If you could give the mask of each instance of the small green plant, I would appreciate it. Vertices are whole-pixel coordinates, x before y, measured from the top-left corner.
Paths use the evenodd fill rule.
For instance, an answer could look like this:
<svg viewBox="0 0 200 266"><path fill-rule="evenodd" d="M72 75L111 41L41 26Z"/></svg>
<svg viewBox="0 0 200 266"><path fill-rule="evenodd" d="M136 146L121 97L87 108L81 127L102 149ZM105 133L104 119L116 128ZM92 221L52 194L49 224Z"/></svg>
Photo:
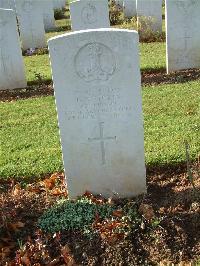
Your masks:
<svg viewBox="0 0 200 266"><path fill-rule="evenodd" d="M132 17L131 19L129 18L125 19L120 27L121 28L133 30L137 30L137 21L136 17Z"/></svg>
<svg viewBox="0 0 200 266"><path fill-rule="evenodd" d="M41 83L42 85L44 81L42 75L39 73L35 72L34 75L35 73L35 78L37 81L37 83L41 85Z"/></svg>
<svg viewBox="0 0 200 266"><path fill-rule="evenodd" d="M64 230L81 230L83 231L94 222L97 216L101 219L108 218L111 216L114 210L113 206L108 204L104 204L98 205L85 198L82 198L76 201L64 200L60 201L54 206L50 209L45 212L41 217L38 222L39 227L44 231L52 233Z"/></svg>
<svg viewBox="0 0 200 266"><path fill-rule="evenodd" d="M111 25L118 25L122 23L124 19L123 12L121 11L123 11L121 6L115 3L116 2L112 0L110 1L109 10L109 16Z"/></svg>

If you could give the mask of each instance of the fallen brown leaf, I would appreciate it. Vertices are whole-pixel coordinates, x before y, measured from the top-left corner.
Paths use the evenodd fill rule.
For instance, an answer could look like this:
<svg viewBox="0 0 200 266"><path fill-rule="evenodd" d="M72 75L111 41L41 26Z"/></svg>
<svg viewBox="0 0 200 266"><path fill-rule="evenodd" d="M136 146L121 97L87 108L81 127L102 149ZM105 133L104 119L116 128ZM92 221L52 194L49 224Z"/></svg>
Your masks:
<svg viewBox="0 0 200 266"><path fill-rule="evenodd" d="M121 218L123 216L123 212L120 208L120 210L117 210L113 211L113 216L115 216Z"/></svg>
<svg viewBox="0 0 200 266"><path fill-rule="evenodd" d="M75 262L71 254L71 253L70 249L68 245L66 245L62 247L61 250L61 254L67 266L71 266L75 265Z"/></svg>
<svg viewBox="0 0 200 266"><path fill-rule="evenodd" d="M139 208L139 212L146 218L144 219L150 220L155 216L154 211L151 205L147 204L144 204L142 203Z"/></svg>
<svg viewBox="0 0 200 266"><path fill-rule="evenodd" d="M16 232L20 230L21 227L22 229L25 225L25 224L19 221L20 222L12 223L8 223L7 226L10 230Z"/></svg>
<svg viewBox="0 0 200 266"><path fill-rule="evenodd" d="M12 194L14 195L12 196L16 196L20 195L21 191L21 187L20 184L16 184L13 188Z"/></svg>
<svg viewBox="0 0 200 266"><path fill-rule="evenodd" d="M26 252L23 256L22 258L21 256L21 262L26 266L30 266L31 264L31 262L29 258L27 253Z"/></svg>

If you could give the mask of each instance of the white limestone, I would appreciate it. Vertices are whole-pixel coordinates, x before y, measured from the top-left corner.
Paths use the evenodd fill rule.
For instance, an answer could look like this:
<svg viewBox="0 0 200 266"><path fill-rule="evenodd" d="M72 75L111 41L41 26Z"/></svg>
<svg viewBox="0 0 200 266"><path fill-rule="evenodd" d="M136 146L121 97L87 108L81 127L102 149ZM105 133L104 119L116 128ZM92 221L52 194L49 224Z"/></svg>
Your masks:
<svg viewBox="0 0 200 266"><path fill-rule="evenodd" d="M15 4L14 0L0 0L0 8L7 9L13 9L15 12Z"/></svg>
<svg viewBox="0 0 200 266"><path fill-rule="evenodd" d="M166 0L166 20L167 60L167 72L184 69L195 68L200 68L200 0Z"/></svg>
<svg viewBox="0 0 200 266"><path fill-rule="evenodd" d="M139 46L138 35L136 31L113 29L98 29L75 32L62 35L48 40L55 93L62 147L65 170L70 197L75 197L83 193L87 190L107 197L109 196L130 197L145 192L146 188L145 181L144 146L143 125L141 95L141 82L139 66Z"/></svg>
<svg viewBox="0 0 200 266"><path fill-rule="evenodd" d="M17 28L16 18L14 10L9 9L0 9L0 90L6 89L21 88L26 87L26 82L25 77L23 60L22 55Z"/></svg>
<svg viewBox="0 0 200 266"><path fill-rule="evenodd" d="M136 4L136 0L124 0L123 2L123 6L124 16L128 18L130 18L137 15Z"/></svg>
<svg viewBox="0 0 200 266"><path fill-rule="evenodd" d="M162 32L162 0L137 0L136 2L137 14L138 18L137 19L138 24L138 28L140 28L140 32L142 33L148 30L150 30L153 32Z"/></svg>
<svg viewBox="0 0 200 266"><path fill-rule="evenodd" d="M55 28L55 23L54 12L53 1L51 0L52 1L48 0L50 1L44 0L40 0L40 4L42 9L43 9L43 15L44 25L45 31L47 31L51 30Z"/></svg>
<svg viewBox="0 0 200 266"><path fill-rule="evenodd" d="M108 4L108 0L78 0L71 3L70 4L70 8L71 24L72 30L76 31L77 30L91 29L100 28L106 28L110 27L109 14Z"/></svg>
<svg viewBox="0 0 200 266"><path fill-rule="evenodd" d="M41 48L46 46L45 35L44 25L43 18L43 11L40 5L40 1L24 0L15 0L16 6L17 16L19 21L20 35L22 43L22 47L25 51L26 50L30 48Z"/></svg>
<svg viewBox="0 0 200 266"><path fill-rule="evenodd" d="M66 0L53 0L53 5L54 9L60 9L64 8L66 4Z"/></svg>

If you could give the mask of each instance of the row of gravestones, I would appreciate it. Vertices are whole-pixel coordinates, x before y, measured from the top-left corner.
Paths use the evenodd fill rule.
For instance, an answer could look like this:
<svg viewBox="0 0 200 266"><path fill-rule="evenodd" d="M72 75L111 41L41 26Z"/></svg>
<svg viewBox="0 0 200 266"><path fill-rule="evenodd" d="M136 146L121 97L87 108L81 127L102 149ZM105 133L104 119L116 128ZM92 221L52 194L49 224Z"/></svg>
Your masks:
<svg viewBox="0 0 200 266"><path fill-rule="evenodd" d="M59 9L65 6L65 0L48 0L50 1L42 0L38 1L28 0L0 0L0 90L5 89L22 88L27 86L21 49L26 50L30 48L38 48L46 46L45 31L54 28L55 24L54 17L54 9ZM17 21L19 24L20 36L22 45L20 44Z"/></svg>
<svg viewBox="0 0 200 266"><path fill-rule="evenodd" d="M20 35L22 42L22 48L25 49L46 46L44 30L44 23L48 29L54 26L53 0L49 1L43 0L39 1L27 0L0 0L0 6L6 8L14 8L13 14L10 10L1 10L0 17L0 78L0 89L9 89L26 86L22 57L21 53L15 16L17 14L20 30ZM166 0L166 21L167 43L167 72L175 70L191 68L198 68L200 65L200 14L200 1L196 0L177 0L179 1ZM81 0L70 3L70 12L72 27L73 30L89 29L94 28L109 28L110 24L109 19L108 0ZM155 11L153 15L152 10L157 10L156 8L152 9L152 6L160 0L136 0L143 2L143 6L146 10L150 9L151 13L139 12L144 15L151 14L151 17L156 17ZM56 0L61 6L61 0ZM158 9L161 11L160 4Z"/></svg>
<svg viewBox="0 0 200 266"><path fill-rule="evenodd" d="M137 195L146 191L145 163L144 158L144 138L141 93L141 82L139 64L139 42L138 33L134 31L105 28L77 31L52 38L48 43L49 47L59 124L65 171L67 178L69 196L74 197L88 191L105 196L129 197ZM0 81L8 69L7 61L12 68L6 78L15 78L16 83L21 81L17 74L23 64L17 57L20 53L20 46L15 44L18 39L15 20L15 15L13 11L0 9L1 22L0 33L0 50L0 74ZM185 21L190 24L192 20L197 25L199 19L200 1L196 0L180 1L168 0L167 14L179 11L178 19L182 12L191 12L191 18ZM91 19L91 15L84 6L81 13L84 19ZM89 5L98 15L98 10L93 8L94 0ZM199 33L199 28L195 28L192 33ZM190 40L187 35L186 40Z"/></svg>
<svg viewBox="0 0 200 266"><path fill-rule="evenodd" d="M54 10L65 6L65 0L42 0L38 1L30 0L0 0L0 8L7 9L12 9L15 11L19 24L20 35L21 39L22 45L23 50L26 50L30 48L37 48L46 47L45 32L54 29L55 27Z"/></svg>
<svg viewBox="0 0 200 266"><path fill-rule="evenodd" d="M94 0L87 7L81 1L82 9L77 9L74 2L71 6L71 16L77 19L74 27L77 31L52 38L48 41L56 101L65 172L67 181L69 196L73 198L82 194L87 191L107 197L131 197L146 192L146 181L144 151L144 136L141 91L141 81L139 63L139 39L137 31L105 28L82 30L83 23L79 23L80 15L86 24L96 22L100 16L102 22L103 13L99 12ZM167 10L173 13L179 10L178 19L182 12L189 10L195 18L186 19L188 24L199 22L200 0L179 1L167 0ZM193 30L197 34L200 28ZM78 31L80 26L82 31Z"/></svg>

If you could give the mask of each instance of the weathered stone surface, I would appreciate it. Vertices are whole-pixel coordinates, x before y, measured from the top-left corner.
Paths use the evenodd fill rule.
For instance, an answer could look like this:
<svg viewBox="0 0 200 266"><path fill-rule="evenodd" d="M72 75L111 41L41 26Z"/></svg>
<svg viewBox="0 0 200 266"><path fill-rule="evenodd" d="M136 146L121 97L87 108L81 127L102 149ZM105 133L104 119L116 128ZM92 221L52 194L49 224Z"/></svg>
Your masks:
<svg viewBox="0 0 200 266"><path fill-rule="evenodd" d="M17 16L19 21L20 35L22 43L22 47L25 51L26 50L30 48L41 48L46 46L45 35L44 25L43 18L43 14L41 6L39 1L25 0L15 0Z"/></svg>
<svg viewBox="0 0 200 266"><path fill-rule="evenodd" d="M0 0L0 8L7 9L13 9L15 12L15 4L14 0Z"/></svg>
<svg viewBox="0 0 200 266"><path fill-rule="evenodd" d="M136 4L136 0L124 0L123 3L124 16L128 18L130 18L137 15Z"/></svg>
<svg viewBox="0 0 200 266"><path fill-rule="evenodd" d="M55 93L65 170L70 197L78 196L87 190L105 196L130 197L145 192L146 188L145 181L144 146L143 125L141 95L141 82L139 64L138 34L134 31L113 29L100 29L94 30L81 31L62 35L49 40L49 47Z"/></svg>
<svg viewBox="0 0 200 266"><path fill-rule="evenodd" d="M76 31L77 30L91 29L100 28L106 28L110 27L109 15L108 2L107 0L100 0L102 1L96 0L78 0L70 3L70 10L71 22L72 30Z"/></svg>
<svg viewBox="0 0 200 266"><path fill-rule="evenodd" d="M137 10L137 16L138 16L137 20L138 24L138 28L140 28L140 31L142 34L146 32L144 31L150 30L153 32L162 32L162 0L137 0L136 4Z"/></svg>
<svg viewBox="0 0 200 266"><path fill-rule="evenodd" d="M166 36L167 44L167 72L184 69L193 68L200 68L200 0L166 0Z"/></svg>
<svg viewBox="0 0 200 266"><path fill-rule="evenodd" d="M54 9L60 9L64 8L66 4L66 0L53 0L53 5Z"/></svg>
<svg viewBox="0 0 200 266"><path fill-rule="evenodd" d="M14 10L8 9L0 9L0 90L5 89L21 88L26 87L26 82L25 77L23 60L17 28L16 18Z"/></svg>

